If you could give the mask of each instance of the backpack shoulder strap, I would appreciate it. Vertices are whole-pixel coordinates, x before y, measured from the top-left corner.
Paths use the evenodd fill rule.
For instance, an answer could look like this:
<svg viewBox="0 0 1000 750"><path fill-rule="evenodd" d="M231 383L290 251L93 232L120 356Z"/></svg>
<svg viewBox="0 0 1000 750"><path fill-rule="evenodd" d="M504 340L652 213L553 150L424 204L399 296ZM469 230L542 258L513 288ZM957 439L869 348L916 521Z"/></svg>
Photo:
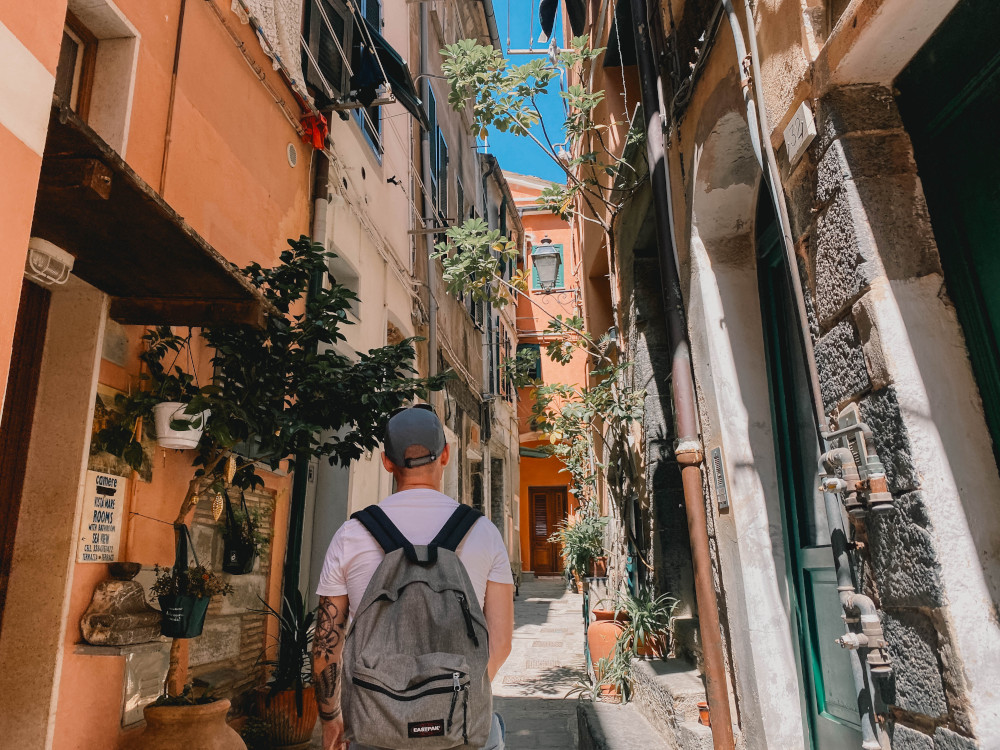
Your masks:
<svg viewBox="0 0 1000 750"><path fill-rule="evenodd" d="M402 548L407 558L417 563L417 556L414 547L398 529L379 506L373 504L362 510L352 514L351 518L357 520L369 531L386 554Z"/></svg>
<svg viewBox="0 0 1000 750"><path fill-rule="evenodd" d="M480 512L467 505L459 504L458 508L454 511L433 541L432 544L442 548L448 549L454 552L475 523L484 515Z"/></svg>

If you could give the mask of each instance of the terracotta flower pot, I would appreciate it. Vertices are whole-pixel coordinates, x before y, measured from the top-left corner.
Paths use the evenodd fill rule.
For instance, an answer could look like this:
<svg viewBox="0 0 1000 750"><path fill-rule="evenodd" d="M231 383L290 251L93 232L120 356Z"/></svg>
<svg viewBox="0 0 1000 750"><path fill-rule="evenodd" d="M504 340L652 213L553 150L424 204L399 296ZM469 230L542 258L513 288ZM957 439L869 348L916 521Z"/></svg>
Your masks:
<svg viewBox="0 0 1000 750"><path fill-rule="evenodd" d="M225 722L231 701L219 700L211 703L186 706L146 706L144 710L146 728L125 745L125 750L175 750L182 748L205 750L246 750L246 746L238 734Z"/></svg>
<svg viewBox="0 0 1000 750"><path fill-rule="evenodd" d="M699 715L699 723L705 726L711 726L709 706L706 701L701 701L697 703Z"/></svg>
<svg viewBox="0 0 1000 750"><path fill-rule="evenodd" d="M664 634L660 633L652 636L646 639L639 640L637 644L637 655L642 658L648 660L662 659L667 654L669 645L668 637Z"/></svg>
<svg viewBox="0 0 1000 750"><path fill-rule="evenodd" d="M303 711L301 717L298 714L294 689L286 690L277 693L268 700L268 690L264 687L257 692L257 713L268 726L271 741L276 748L298 745L310 740L318 718L318 707L312 686L307 686L303 691Z"/></svg>
<svg viewBox="0 0 1000 750"><path fill-rule="evenodd" d="M610 657L614 651L615 645L624 628L625 614L611 610L594 609L595 622L590 623L587 632L587 638L591 661L594 666L596 679L600 680L602 676L598 665L601 659ZM602 686L602 693L605 687L611 687L611 694L616 694L612 686Z"/></svg>
<svg viewBox="0 0 1000 750"><path fill-rule="evenodd" d="M607 576L607 557L597 557L592 560L590 564L590 576L595 577L602 578Z"/></svg>

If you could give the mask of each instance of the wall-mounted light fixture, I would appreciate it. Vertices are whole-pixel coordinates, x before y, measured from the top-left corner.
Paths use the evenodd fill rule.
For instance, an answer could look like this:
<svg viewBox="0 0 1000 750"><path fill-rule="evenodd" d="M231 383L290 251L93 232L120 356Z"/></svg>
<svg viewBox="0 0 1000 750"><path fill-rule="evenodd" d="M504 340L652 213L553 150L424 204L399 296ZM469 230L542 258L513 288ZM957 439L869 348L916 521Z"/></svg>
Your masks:
<svg viewBox="0 0 1000 750"><path fill-rule="evenodd" d="M539 286L542 291L550 291L555 288L561 263L561 252L553 247L551 238L545 236L541 241L540 245L534 248L531 253L532 261L538 276Z"/></svg>
<svg viewBox="0 0 1000 750"><path fill-rule="evenodd" d="M75 259L73 255L50 242L38 237L30 237L24 273L26 277L36 282L46 285L60 285L67 282L72 271Z"/></svg>

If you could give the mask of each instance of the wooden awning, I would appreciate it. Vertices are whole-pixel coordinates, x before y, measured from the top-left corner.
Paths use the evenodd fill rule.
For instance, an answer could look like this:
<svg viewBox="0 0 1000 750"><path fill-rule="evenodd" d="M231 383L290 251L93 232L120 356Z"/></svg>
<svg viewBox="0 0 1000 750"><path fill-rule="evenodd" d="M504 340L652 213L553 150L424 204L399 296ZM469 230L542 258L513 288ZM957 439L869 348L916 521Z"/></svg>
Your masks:
<svg viewBox="0 0 1000 750"><path fill-rule="evenodd" d="M74 274L112 297L111 316L124 324L208 325L225 321L261 326L271 306L238 270L191 228L122 158L71 110L54 101L44 154L31 234L47 240L75 255Z"/></svg>

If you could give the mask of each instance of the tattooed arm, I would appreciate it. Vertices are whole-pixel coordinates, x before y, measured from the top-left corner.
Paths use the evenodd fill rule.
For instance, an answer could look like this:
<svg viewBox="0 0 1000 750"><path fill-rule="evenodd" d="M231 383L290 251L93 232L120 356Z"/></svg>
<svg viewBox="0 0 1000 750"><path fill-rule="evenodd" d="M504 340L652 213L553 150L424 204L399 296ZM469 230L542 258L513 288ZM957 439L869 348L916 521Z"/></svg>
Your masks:
<svg viewBox="0 0 1000 750"><path fill-rule="evenodd" d="M323 725L323 750L342 750L346 747L340 701L341 691L341 660L349 608L347 596L322 597L319 602L313 644L314 688Z"/></svg>

